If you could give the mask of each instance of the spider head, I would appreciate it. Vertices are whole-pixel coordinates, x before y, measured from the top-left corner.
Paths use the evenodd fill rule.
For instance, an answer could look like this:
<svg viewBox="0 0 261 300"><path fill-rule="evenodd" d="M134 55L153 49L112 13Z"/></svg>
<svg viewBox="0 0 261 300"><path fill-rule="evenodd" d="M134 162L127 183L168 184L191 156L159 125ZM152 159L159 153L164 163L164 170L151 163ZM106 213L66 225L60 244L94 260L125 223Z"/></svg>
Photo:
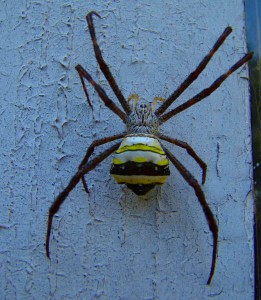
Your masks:
<svg viewBox="0 0 261 300"><path fill-rule="evenodd" d="M134 94L129 97L129 101L133 99L134 99L132 111L128 116L126 126L127 124L127 131L129 134L138 133L142 133L155 134L158 130L159 125L159 121L157 117L154 113L154 103L151 103L143 99L142 98L139 102L139 96L136 94Z"/></svg>
<svg viewBox="0 0 261 300"><path fill-rule="evenodd" d="M146 124L146 122L149 118L150 115L152 111L152 108L151 103L145 100L142 100L138 102L135 107L135 111L142 124Z"/></svg>

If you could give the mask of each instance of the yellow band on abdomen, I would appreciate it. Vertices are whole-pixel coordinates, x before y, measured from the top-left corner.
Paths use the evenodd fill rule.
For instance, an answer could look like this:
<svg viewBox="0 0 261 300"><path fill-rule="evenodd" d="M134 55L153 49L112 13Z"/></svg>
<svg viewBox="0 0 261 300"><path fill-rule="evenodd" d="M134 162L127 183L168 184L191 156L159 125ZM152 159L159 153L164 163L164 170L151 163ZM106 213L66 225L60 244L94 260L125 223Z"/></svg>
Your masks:
<svg viewBox="0 0 261 300"><path fill-rule="evenodd" d="M135 175L130 175L132 176L124 175L120 175L112 174L118 184L164 184L169 176L153 176Z"/></svg>

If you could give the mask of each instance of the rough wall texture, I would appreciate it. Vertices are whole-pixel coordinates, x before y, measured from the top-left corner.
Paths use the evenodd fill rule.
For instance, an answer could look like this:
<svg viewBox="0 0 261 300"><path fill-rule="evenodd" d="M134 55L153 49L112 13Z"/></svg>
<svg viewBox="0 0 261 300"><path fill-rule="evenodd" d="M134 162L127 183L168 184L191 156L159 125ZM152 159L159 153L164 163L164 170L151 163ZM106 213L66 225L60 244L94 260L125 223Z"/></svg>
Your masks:
<svg viewBox="0 0 261 300"><path fill-rule="evenodd" d="M110 159L108 159L87 177L91 195L87 196L80 184L73 191L55 218L51 240L51 262L45 257L44 244L48 208L76 170L88 146L94 139L124 130L120 120L105 108L94 91L89 89L94 108L93 113L88 107L74 66L80 62L106 90L111 98L115 99L96 63L85 20L86 13L94 9L101 14L102 20L95 19L97 34L103 53L125 96L135 92L148 99L158 96L167 97L194 68L229 24L235 29L201 76L176 102L181 103L211 83L245 53L244 6L241 0L199 1L192 0L180 1L94 1L51 1L2 0L0 14L1 37L0 44L1 71L0 90L1 173L0 248L0 299L208 299L253 299L254 284L253 269L253 199L251 189L251 148L248 76L246 68L242 68L234 74L210 97L168 122L163 129L164 133L188 142L208 165L207 180L203 188L208 201L218 221L220 230L218 259L214 278L210 287L206 285L211 259L212 239L204 216L193 191L173 168L170 180L161 189L155 190L144 200L139 199L128 190L117 185L109 175ZM184 151L169 146L199 181L201 177L200 169Z"/></svg>

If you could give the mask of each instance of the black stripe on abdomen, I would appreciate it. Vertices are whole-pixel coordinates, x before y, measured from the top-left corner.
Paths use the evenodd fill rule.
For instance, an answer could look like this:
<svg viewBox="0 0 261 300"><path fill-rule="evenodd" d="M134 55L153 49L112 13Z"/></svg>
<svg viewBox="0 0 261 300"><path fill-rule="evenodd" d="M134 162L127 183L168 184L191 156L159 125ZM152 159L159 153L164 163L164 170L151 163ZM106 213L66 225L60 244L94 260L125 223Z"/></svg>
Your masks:
<svg viewBox="0 0 261 300"><path fill-rule="evenodd" d="M110 173L113 175L129 175L127 176L135 175L156 176L166 176L170 175L170 173L168 165L162 166L157 165L151 162L138 163L136 162L128 161L128 162L120 164L113 164L111 168Z"/></svg>

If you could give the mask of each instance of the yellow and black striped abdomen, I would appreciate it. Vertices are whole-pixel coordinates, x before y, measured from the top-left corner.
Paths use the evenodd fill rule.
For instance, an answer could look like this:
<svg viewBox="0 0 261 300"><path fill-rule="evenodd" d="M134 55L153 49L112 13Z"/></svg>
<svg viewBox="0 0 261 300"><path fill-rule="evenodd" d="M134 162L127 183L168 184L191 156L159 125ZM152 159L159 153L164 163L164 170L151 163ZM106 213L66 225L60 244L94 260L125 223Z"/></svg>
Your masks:
<svg viewBox="0 0 261 300"><path fill-rule="evenodd" d="M124 184L138 195L143 195L145 194L156 185L164 184L170 174L169 167L169 162L164 152L157 139L150 135L143 135L139 136L135 135L131 135L124 138L119 148L115 153L115 157L113 159L112 166L110 172L113 176L118 184Z"/></svg>

